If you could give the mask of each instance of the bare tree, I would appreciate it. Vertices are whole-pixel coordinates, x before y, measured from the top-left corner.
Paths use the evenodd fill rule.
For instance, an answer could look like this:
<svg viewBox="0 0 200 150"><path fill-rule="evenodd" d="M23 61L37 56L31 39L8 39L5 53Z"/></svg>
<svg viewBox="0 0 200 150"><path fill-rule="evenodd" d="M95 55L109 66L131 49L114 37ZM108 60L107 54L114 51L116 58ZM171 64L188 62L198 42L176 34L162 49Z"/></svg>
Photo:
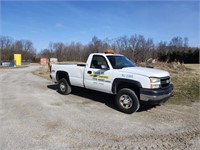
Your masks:
<svg viewBox="0 0 200 150"><path fill-rule="evenodd" d="M43 50L40 54L42 54L48 58L53 56L58 58L61 61L85 61L89 55L90 53L101 52L105 49L110 48L114 49L117 53L120 53L125 55L129 58L137 62L142 62L146 61L150 58L154 58L161 57L161 55L166 57L170 57L173 55L167 55L170 53L174 51L184 51L184 50L188 51L188 38L174 37L169 43L165 42L161 42L155 45L153 39L149 38L145 38L143 35L139 35L135 34L129 37L127 36L124 36L116 38L109 40L110 39L101 40L94 36L89 44L83 45L80 43L72 42L69 44L58 43L54 43L50 42L49 47L49 49L47 49ZM175 53L178 54L180 53ZM167 59L162 59L165 60Z"/></svg>
<svg viewBox="0 0 200 150"><path fill-rule="evenodd" d="M54 45L52 41L49 43L49 48L51 55L52 58L53 56Z"/></svg>
<svg viewBox="0 0 200 150"><path fill-rule="evenodd" d="M9 60L10 58L10 50L12 46L13 42L13 39L7 36L0 36L0 59L5 60Z"/></svg>

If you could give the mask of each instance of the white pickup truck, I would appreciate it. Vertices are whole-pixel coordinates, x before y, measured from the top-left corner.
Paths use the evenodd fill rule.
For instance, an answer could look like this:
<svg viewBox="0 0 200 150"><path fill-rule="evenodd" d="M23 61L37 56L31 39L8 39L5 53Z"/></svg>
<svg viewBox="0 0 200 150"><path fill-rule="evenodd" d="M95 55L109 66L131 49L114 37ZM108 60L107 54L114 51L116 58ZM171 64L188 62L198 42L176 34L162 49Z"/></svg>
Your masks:
<svg viewBox="0 0 200 150"><path fill-rule="evenodd" d="M142 101L154 102L152 104L157 104L161 103L165 101L170 97L173 90L173 84L171 84L170 76L167 71L144 67L138 67L126 57L122 55L113 53L108 50L103 53L96 53L90 54L86 63L87 64L53 64L51 68L51 73L50 77L56 82L58 82L58 89L59 93L66 95L71 93L72 86L76 86L85 88L116 95L115 100L117 107L119 110L125 113L131 113L136 112L139 108Z"/></svg>

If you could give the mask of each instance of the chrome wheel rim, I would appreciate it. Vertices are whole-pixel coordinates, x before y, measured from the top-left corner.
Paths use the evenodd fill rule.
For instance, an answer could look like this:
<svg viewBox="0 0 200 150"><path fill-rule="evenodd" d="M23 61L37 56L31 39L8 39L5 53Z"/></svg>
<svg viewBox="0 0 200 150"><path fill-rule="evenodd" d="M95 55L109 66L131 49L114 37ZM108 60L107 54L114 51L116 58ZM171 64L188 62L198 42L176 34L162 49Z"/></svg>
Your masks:
<svg viewBox="0 0 200 150"><path fill-rule="evenodd" d="M60 85L60 89L63 93L66 89L66 87L64 83L62 82Z"/></svg>
<svg viewBox="0 0 200 150"><path fill-rule="evenodd" d="M131 97L128 95L125 94L121 96L119 100L121 106L126 109L130 109L133 105L133 101Z"/></svg>

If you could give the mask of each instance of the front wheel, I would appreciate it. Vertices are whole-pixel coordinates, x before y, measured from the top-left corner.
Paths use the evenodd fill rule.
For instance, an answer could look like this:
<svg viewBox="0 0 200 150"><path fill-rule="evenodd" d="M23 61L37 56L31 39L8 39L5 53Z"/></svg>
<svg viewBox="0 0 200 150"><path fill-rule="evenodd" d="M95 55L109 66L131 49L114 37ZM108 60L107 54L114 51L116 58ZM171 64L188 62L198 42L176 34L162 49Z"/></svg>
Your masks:
<svg viewBox="0 0 200 150"><path fill-rule="evenodd" d="M57 85L59 85L58 90L58 92L64 95L70 94L72 90L70 85L68 83L66 79L62 78L63 79L59 80L59 84Z"/></svg>
<svg viewBox="0 0 200 150"><path fill-rule="evenodd" d="M126 88L124 88L120 90L116 96L116 104L119 110L125 113L130 114L136 112L139 108L140 106L138 98L134 91L131 91L133 90Z"/></svg>

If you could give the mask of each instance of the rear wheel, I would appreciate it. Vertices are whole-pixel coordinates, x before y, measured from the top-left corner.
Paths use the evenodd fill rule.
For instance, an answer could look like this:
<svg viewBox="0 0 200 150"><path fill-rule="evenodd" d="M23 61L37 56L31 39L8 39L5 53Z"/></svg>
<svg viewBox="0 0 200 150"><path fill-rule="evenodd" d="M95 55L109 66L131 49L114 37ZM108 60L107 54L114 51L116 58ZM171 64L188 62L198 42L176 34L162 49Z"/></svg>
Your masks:
<svg viewBox="0 0 200 150"><path fill-rule="evenodd" d="M140 106L138 98L134 91L131 91L133 90L126 88L122 88L124 89L121 89L118 93L116 97L116 104L119 110L125 113L131 114L132 113L136 112L139 108Z"/></svg>
<svg viewBox="0 0 200 150"><path fill-rule="evenodd" d="M61 78L63 79L59 80L59 83L58 92L64 95L70 94L71 92L71 86L70 86L65 78Z"/></svg>

